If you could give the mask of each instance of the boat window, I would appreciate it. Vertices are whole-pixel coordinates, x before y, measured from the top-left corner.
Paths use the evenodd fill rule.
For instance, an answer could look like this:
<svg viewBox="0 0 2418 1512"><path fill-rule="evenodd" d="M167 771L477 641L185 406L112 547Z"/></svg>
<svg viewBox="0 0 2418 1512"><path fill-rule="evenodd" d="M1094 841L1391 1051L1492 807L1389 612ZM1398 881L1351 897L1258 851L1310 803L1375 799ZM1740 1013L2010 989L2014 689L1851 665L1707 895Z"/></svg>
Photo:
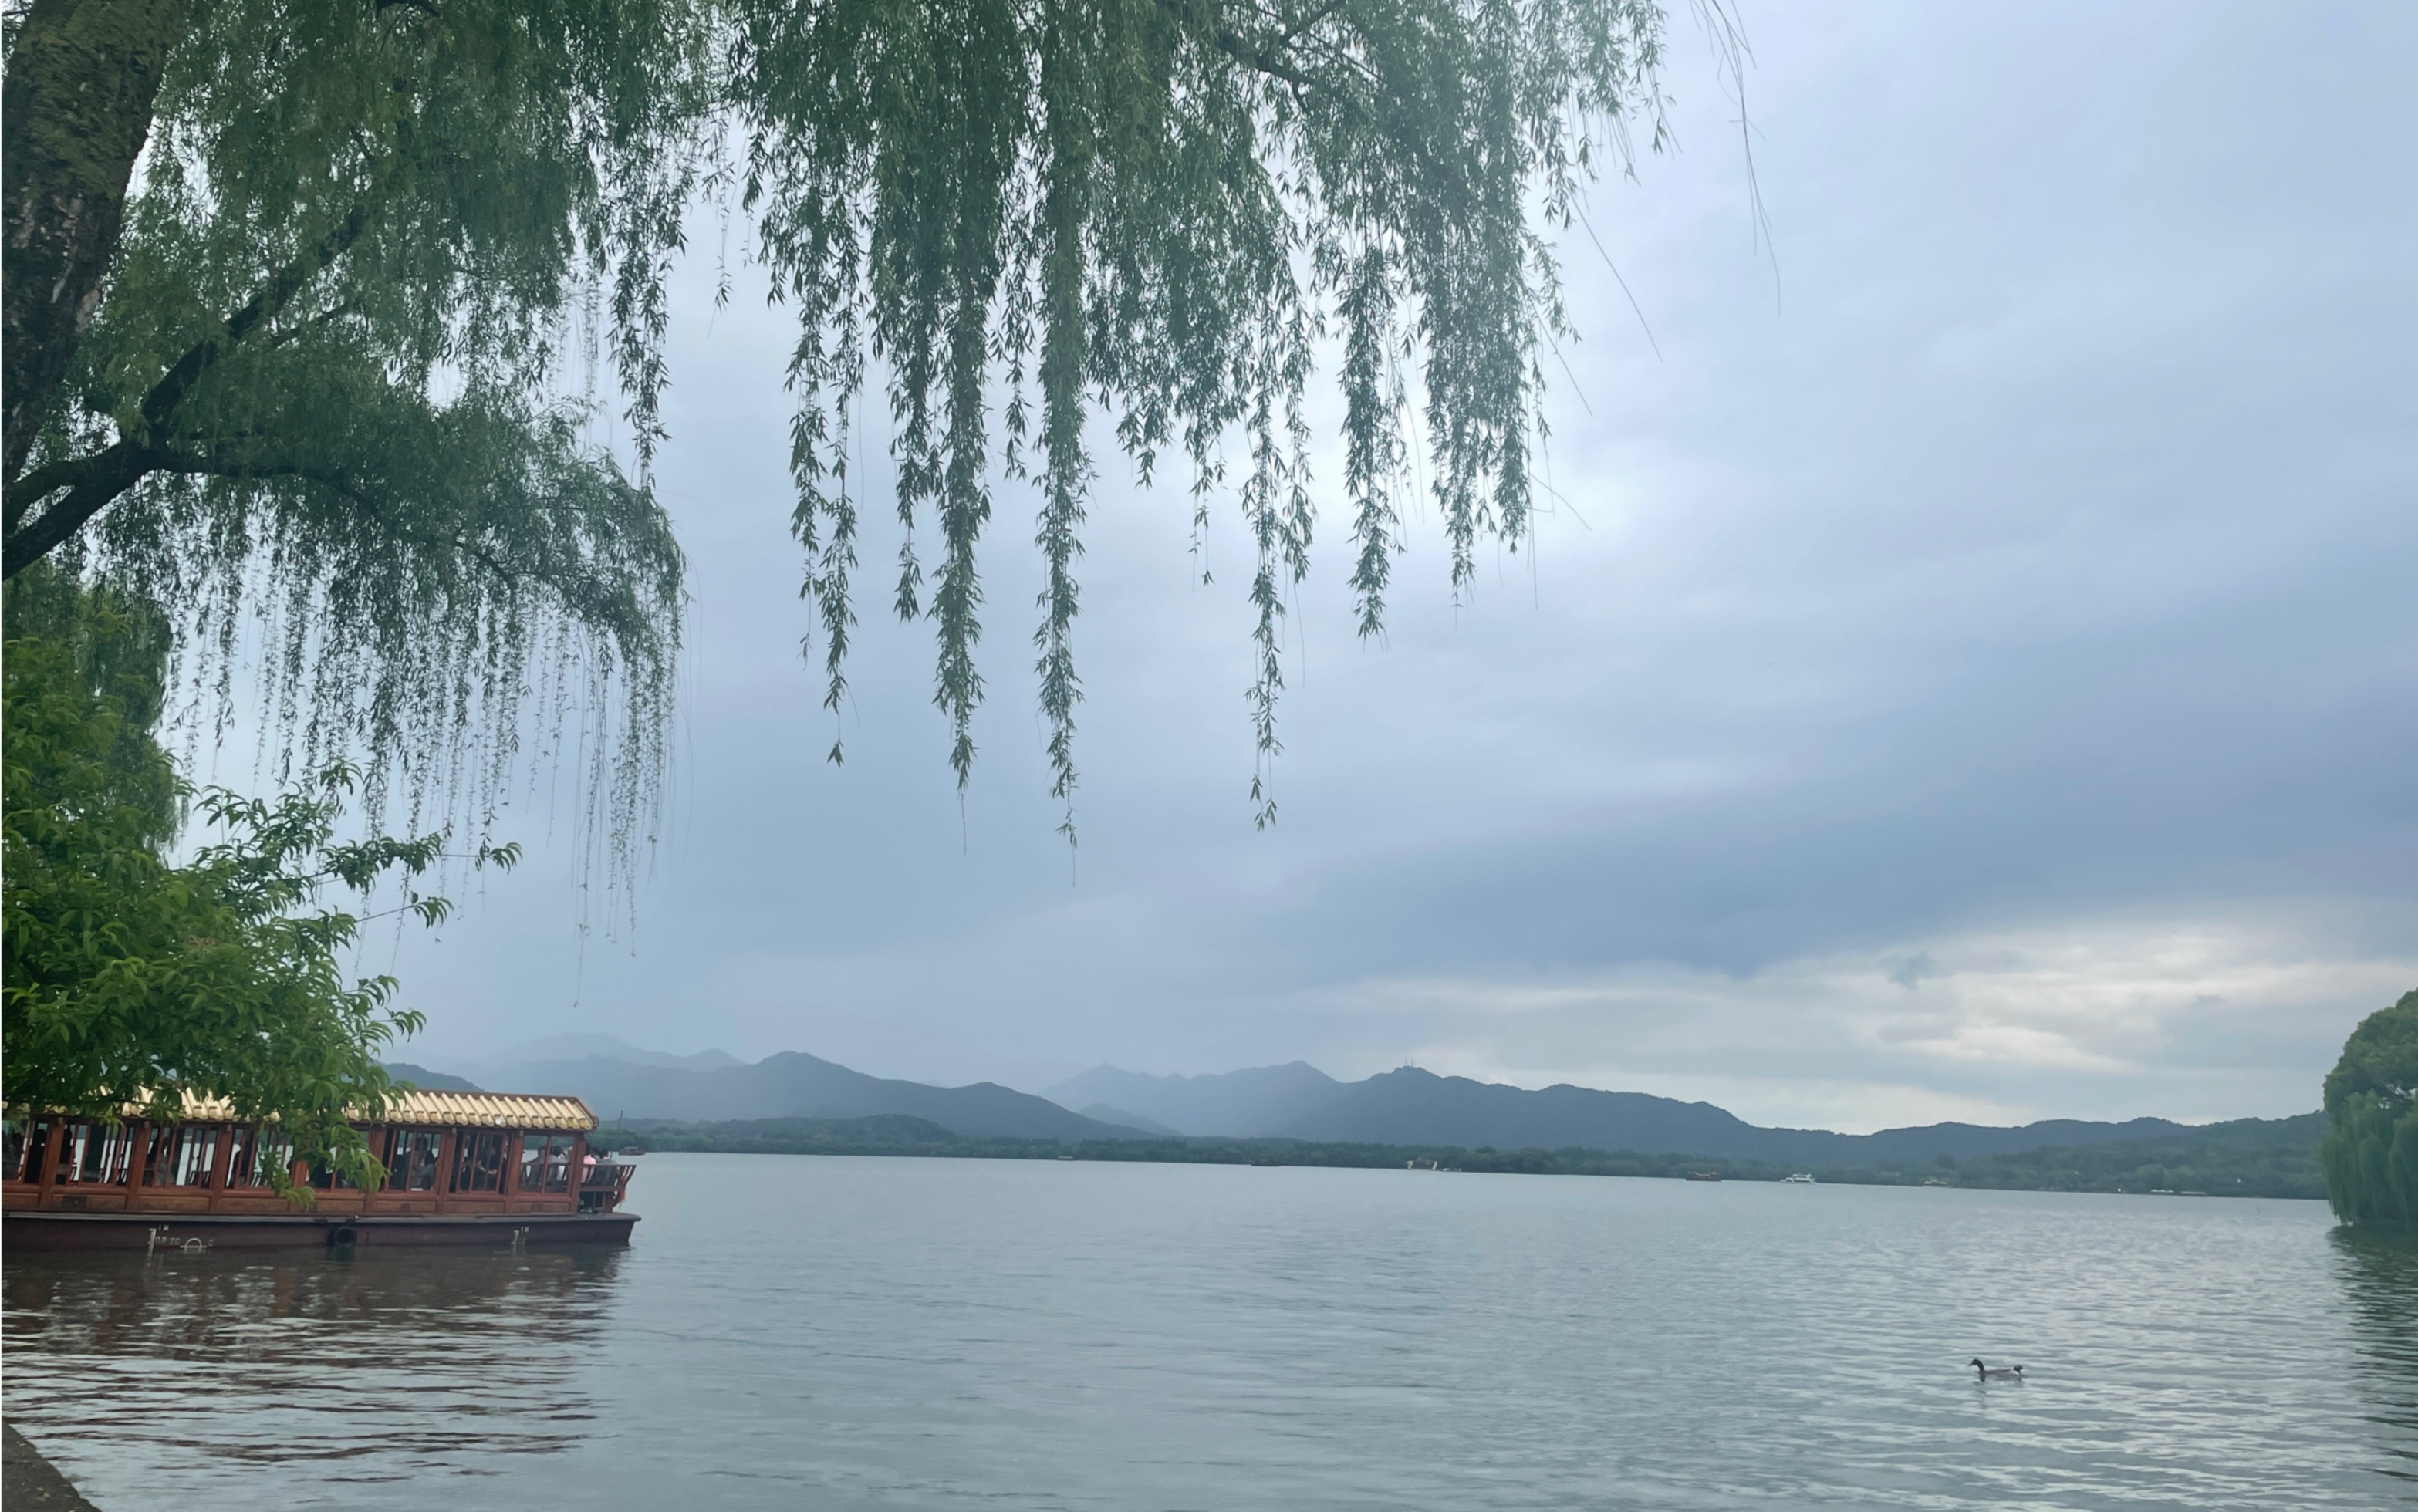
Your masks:
<svg viewBox="0 0 2418 1512"><path fill-rule="evenodd" d="M256 1187L271 1186L274 1174L291 1168L292 1152L290 1140L279 1133L244 1125L233 1131L228 1184Z"/></svg>
<svg viewBox="0 0 2418 1512"><path fill-rule="evenodd" d="M276 1185L275 1177L292 1171L295 1161L295 1142L275 1130L243 1130L252 1144L252 1159L244 1161L242 1149L238 1149L232 1168L244 1172L244 1185Z"/></svg>
<svg viewBox="0 0 2418 1512"><path fill-rule="evenodd" d="M431 1130L396 1129L390 1135L385 1160L390 1190L432 1191L436 1188L440 1133Z"/></svg>
<svg viewBox="0 0 2418 1512"><path fill-rule="evenodd" d="M27 1118L11 1116L5 1120L6 1140L5 1156L0 1156L0 1172L6 1180L37 1183L40 1181L48 1137L54 1121L49 1117Z"/></svg>
<svg viewBox="0 0 2418 1512"><path fill-rule="evenodd" d="M566 1192L570 1190L570 1153L573 1137L566 1134L528 1134L524 1138L519 1175L519 1188L524 1191Z"/></svg>
<svg viewBox="0 0 2418 1512"><path fill-rule="evenodd" d="M178 1184L208 1186L214 1175L222 1131L217 1124L188 1128L178 1153L176 1178Z"/></svg>
<svg viewBox="0 0 2418 1512"><path fill-rule="evenodd" d="M66 1125L56 1179L64 1183L121 1184L129 1174L133 1143L131 1130L123 1125L107 1125L86 1121L72 1121Z"/></svg>
<svg viewBox="0 0 2418 1512"><path fill-rule="evenodd" d="M255 1179L252 1164L255 1156L257 1131L252 1126L237 1125L230 1132L230 1148L226 1182L230 1187L260 1184Z"/></svg>
<svg viewBox="0 0 2418 1512"><path fill-rule="evenodd" d="M457 1192L494 1192L500 1191L506 1136L500 1131L465 1131L459 1135L451 1189Z"/></svg>
<svg viewBox="0 0 2418 1512"><path fill-rule="evenodd" d="M341 1175L322 1157L312 1161L307 1184L316 1190L358 1190L357 1184L348 1177Z"/></svg>
<svg viewBox="0 0 2418 1512"><path fill-rule="evenodd" d="M145 1185L180 1187L207 1187L210 1184L221 1134L220 1126L211 1124L183 1124L151 1129L145 1161Z"/></svg>

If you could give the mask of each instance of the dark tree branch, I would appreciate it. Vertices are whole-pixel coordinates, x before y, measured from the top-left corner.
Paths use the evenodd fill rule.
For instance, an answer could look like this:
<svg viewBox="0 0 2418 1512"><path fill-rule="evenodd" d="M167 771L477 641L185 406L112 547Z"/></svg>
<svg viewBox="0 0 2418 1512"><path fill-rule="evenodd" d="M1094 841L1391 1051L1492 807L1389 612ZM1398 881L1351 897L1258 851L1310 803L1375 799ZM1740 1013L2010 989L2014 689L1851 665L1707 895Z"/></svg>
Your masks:
<svg viewBox="0 0 2418 1512"><path fill-rule="evenodd" d="M361 491L354 480L339 469L289 460L229 459L122 442L73 465L82 470L82 480L65 500L43 514L32 527L10 537L6 547L6 575L10 577L51 549L141 478L152 472L259 481L295 480L332 489L371 513L381 512L379 503ZM457 531L445 537L421 536L421 544L448 546L482 566L501 582L524 583L533 575L500 558L492 549ZM533 574L552 582L552 574Z"/></svg>
<svg viewBox="0 0 2418 1512"><path fill-rule="evenodd" d="M98 458L96 454L78 458L60 459L48 463L8 484L6 490L6 522L8 529L14 530L38 501L61 489L70 487L89 472Z"/></svg>
<svg viewBox="0 0 2418 1512"><path fill-rule="evenodd" d="M1269 50L1260 47L1230 29L1220 26L1211 34L1212 39L1219 50L1247 68L1287 84L1297 91L1317 91L1322 87L1318 82L1274 55Z"/></svg>
<svg viewBox="0 0 2418 1512"><path fill-rule="evenodd" d="M117 251L130 175L148 135L164 63L186 25L187 0L38 0L25 10L0 90L0 446L5 446L5 474L13 479L23 468L99 301L100 284Z"/></svg>
<svg viewBox="0 0 2418 1512"><path fill-rule="evenodd" d="M80 461L84 470L66 496L23 527L9 531L0 551L0 580L12 579L23 570L48 554L101 510L158 466L164 452L123 439L101 451Z"/></svg>
<svg viewBox="0 0 2418 1512"><path fill-rule="evenodd" d="M156 431L208 369L231 347L282 311L310 280L350 248L367 227L368 208L366 201L355 204L340 224L302 256L278 271L252 299L225 319L220 330L191 346L145 397L141 408L145 421Z"/></svg>
<svg viewBox="0 0 2418 1512"><path fill-rule="evenodd" d="M255 459L236 460L165 451L158 452L154 470L191 476L207 476L249 481L296 480L319 484L342 495L371 515L385 512L379 502L361 491L354 479L338 469L286 460L264 463ZM531 573L503 559L491 548L458 531L443 536L421 534L411 537L421 544L447 546L482 566L499 581L517 584L535 579L560 585L554 573Z"/></svg>
<svg viewBox="0 0 2418 1512"><path fill-rule="evenodd" d="M56 547L150 471L164 469L171 454L161 440L176 409L225 352L280 314L308 283L350 248L367 228L367 201L355 204L339 225L298 259L279 270L251 299L222 321L218 330L189 347L141 401L142 431L84 458L46 465L8 489L6 503L8 525L5 550L0 550L0 580L8 580ZM23 518L39 499L64 487L70 492L29 524Z"/></svg>
<svg viewBox="0 0 2418 1512"><path fill-rule="evenodd" d="M337 469L290 461L261 462L256 459L226 459L163 450L156 453L155 470L186 476L213 477L243 481L294 479L314 482L333 489L358 503L370 504L347 475Z"/></svg>
<svg viewBox="0 0 2418 1512"><path fill-rule="evenodd" d="M1288 46L1329 17L1340 7L1342 0L1327 0L1327 3L1288 25L1280 45Z"/></svg>
<svg viewBox="0 0 2418 1512"><path fill-rule="evenodd" d="M1218 20L1212 22L1207 33L1208 40L1220 52L1246 68L1286 84L1297 92L1320 89L1319 83L1278 57L1273 51L1246 38ZM1191 9L1177 0L1160 0L1160 8L1181 27L1188 30L1198 18Z"/></svg>
<svg viewBox="0 0 2418 1512"><path fill-rule="evenodd" d="M311 333L324 328L344 316L356 313L354 306L348 302L335 306L273 333L266 339L270 347L282 346Z"/></svg>

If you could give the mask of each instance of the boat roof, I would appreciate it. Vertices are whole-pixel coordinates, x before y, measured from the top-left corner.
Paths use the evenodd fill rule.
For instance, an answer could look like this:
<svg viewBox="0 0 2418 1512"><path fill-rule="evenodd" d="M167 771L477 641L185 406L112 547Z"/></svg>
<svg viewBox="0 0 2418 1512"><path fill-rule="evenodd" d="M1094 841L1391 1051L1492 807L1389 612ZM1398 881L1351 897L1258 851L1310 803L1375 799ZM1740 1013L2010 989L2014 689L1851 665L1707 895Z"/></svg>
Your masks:
<svg viewBox="0 0 2418 1512"><path fill-rule="evenodd" d="M417 1090L393 1093L382 1117L374 1120L356 1109L350 1115L360 1121L397 1125L456 1127L464 1126L557 1131L590 1131L602 1123L583 1100L575 1096L503 1092ZM231 1122L237 1116L229 1100L187 1092L183 1101L187 1122ZM129 1104L124 1112L128 1118L142 1116L141 1105Z"/></svg>
<svg viewBox="0 0 2418 1512"><path fill-rule="evenodd" d="M416 1090L391 1098L384 1122L392 1124L461 1126L469 1125L553 1130L594 1130L601 1122L580 1097L525 1093Z"/></svg>

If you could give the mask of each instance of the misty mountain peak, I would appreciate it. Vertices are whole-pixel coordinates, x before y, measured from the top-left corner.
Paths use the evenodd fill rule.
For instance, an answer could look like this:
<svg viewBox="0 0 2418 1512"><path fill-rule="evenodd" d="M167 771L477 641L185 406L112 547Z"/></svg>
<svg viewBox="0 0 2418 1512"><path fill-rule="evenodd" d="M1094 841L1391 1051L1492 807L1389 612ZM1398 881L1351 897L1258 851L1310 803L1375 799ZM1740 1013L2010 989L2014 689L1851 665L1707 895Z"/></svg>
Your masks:
<svg viewBox="0 0 2418 1512"><path fill-rule="evenodd" d="M717 1047L686 1056L638 1047L612 1035L599 1032L572 1032L538 1038L517 1044L482 1062L489 1067L599 1059L635 1064L695 1070L713 1070L743 1064L738 1058Z"/></svg>

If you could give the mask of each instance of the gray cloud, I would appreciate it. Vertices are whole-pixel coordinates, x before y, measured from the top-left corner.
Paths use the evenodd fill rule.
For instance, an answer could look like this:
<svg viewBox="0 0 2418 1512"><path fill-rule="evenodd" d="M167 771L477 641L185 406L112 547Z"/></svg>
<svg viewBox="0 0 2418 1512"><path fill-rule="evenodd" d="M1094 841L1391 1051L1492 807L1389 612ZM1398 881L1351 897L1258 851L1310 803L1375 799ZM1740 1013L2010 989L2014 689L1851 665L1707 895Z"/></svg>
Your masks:
<svg viewBox="0 0 2418 1512"><path fill-rule="evenodd" d="M1924 980L1939 976L1941 972L1928 952L1924 951L1904 958L1889 973L1889 981L1909 991L1917 990Z"/></svg>

